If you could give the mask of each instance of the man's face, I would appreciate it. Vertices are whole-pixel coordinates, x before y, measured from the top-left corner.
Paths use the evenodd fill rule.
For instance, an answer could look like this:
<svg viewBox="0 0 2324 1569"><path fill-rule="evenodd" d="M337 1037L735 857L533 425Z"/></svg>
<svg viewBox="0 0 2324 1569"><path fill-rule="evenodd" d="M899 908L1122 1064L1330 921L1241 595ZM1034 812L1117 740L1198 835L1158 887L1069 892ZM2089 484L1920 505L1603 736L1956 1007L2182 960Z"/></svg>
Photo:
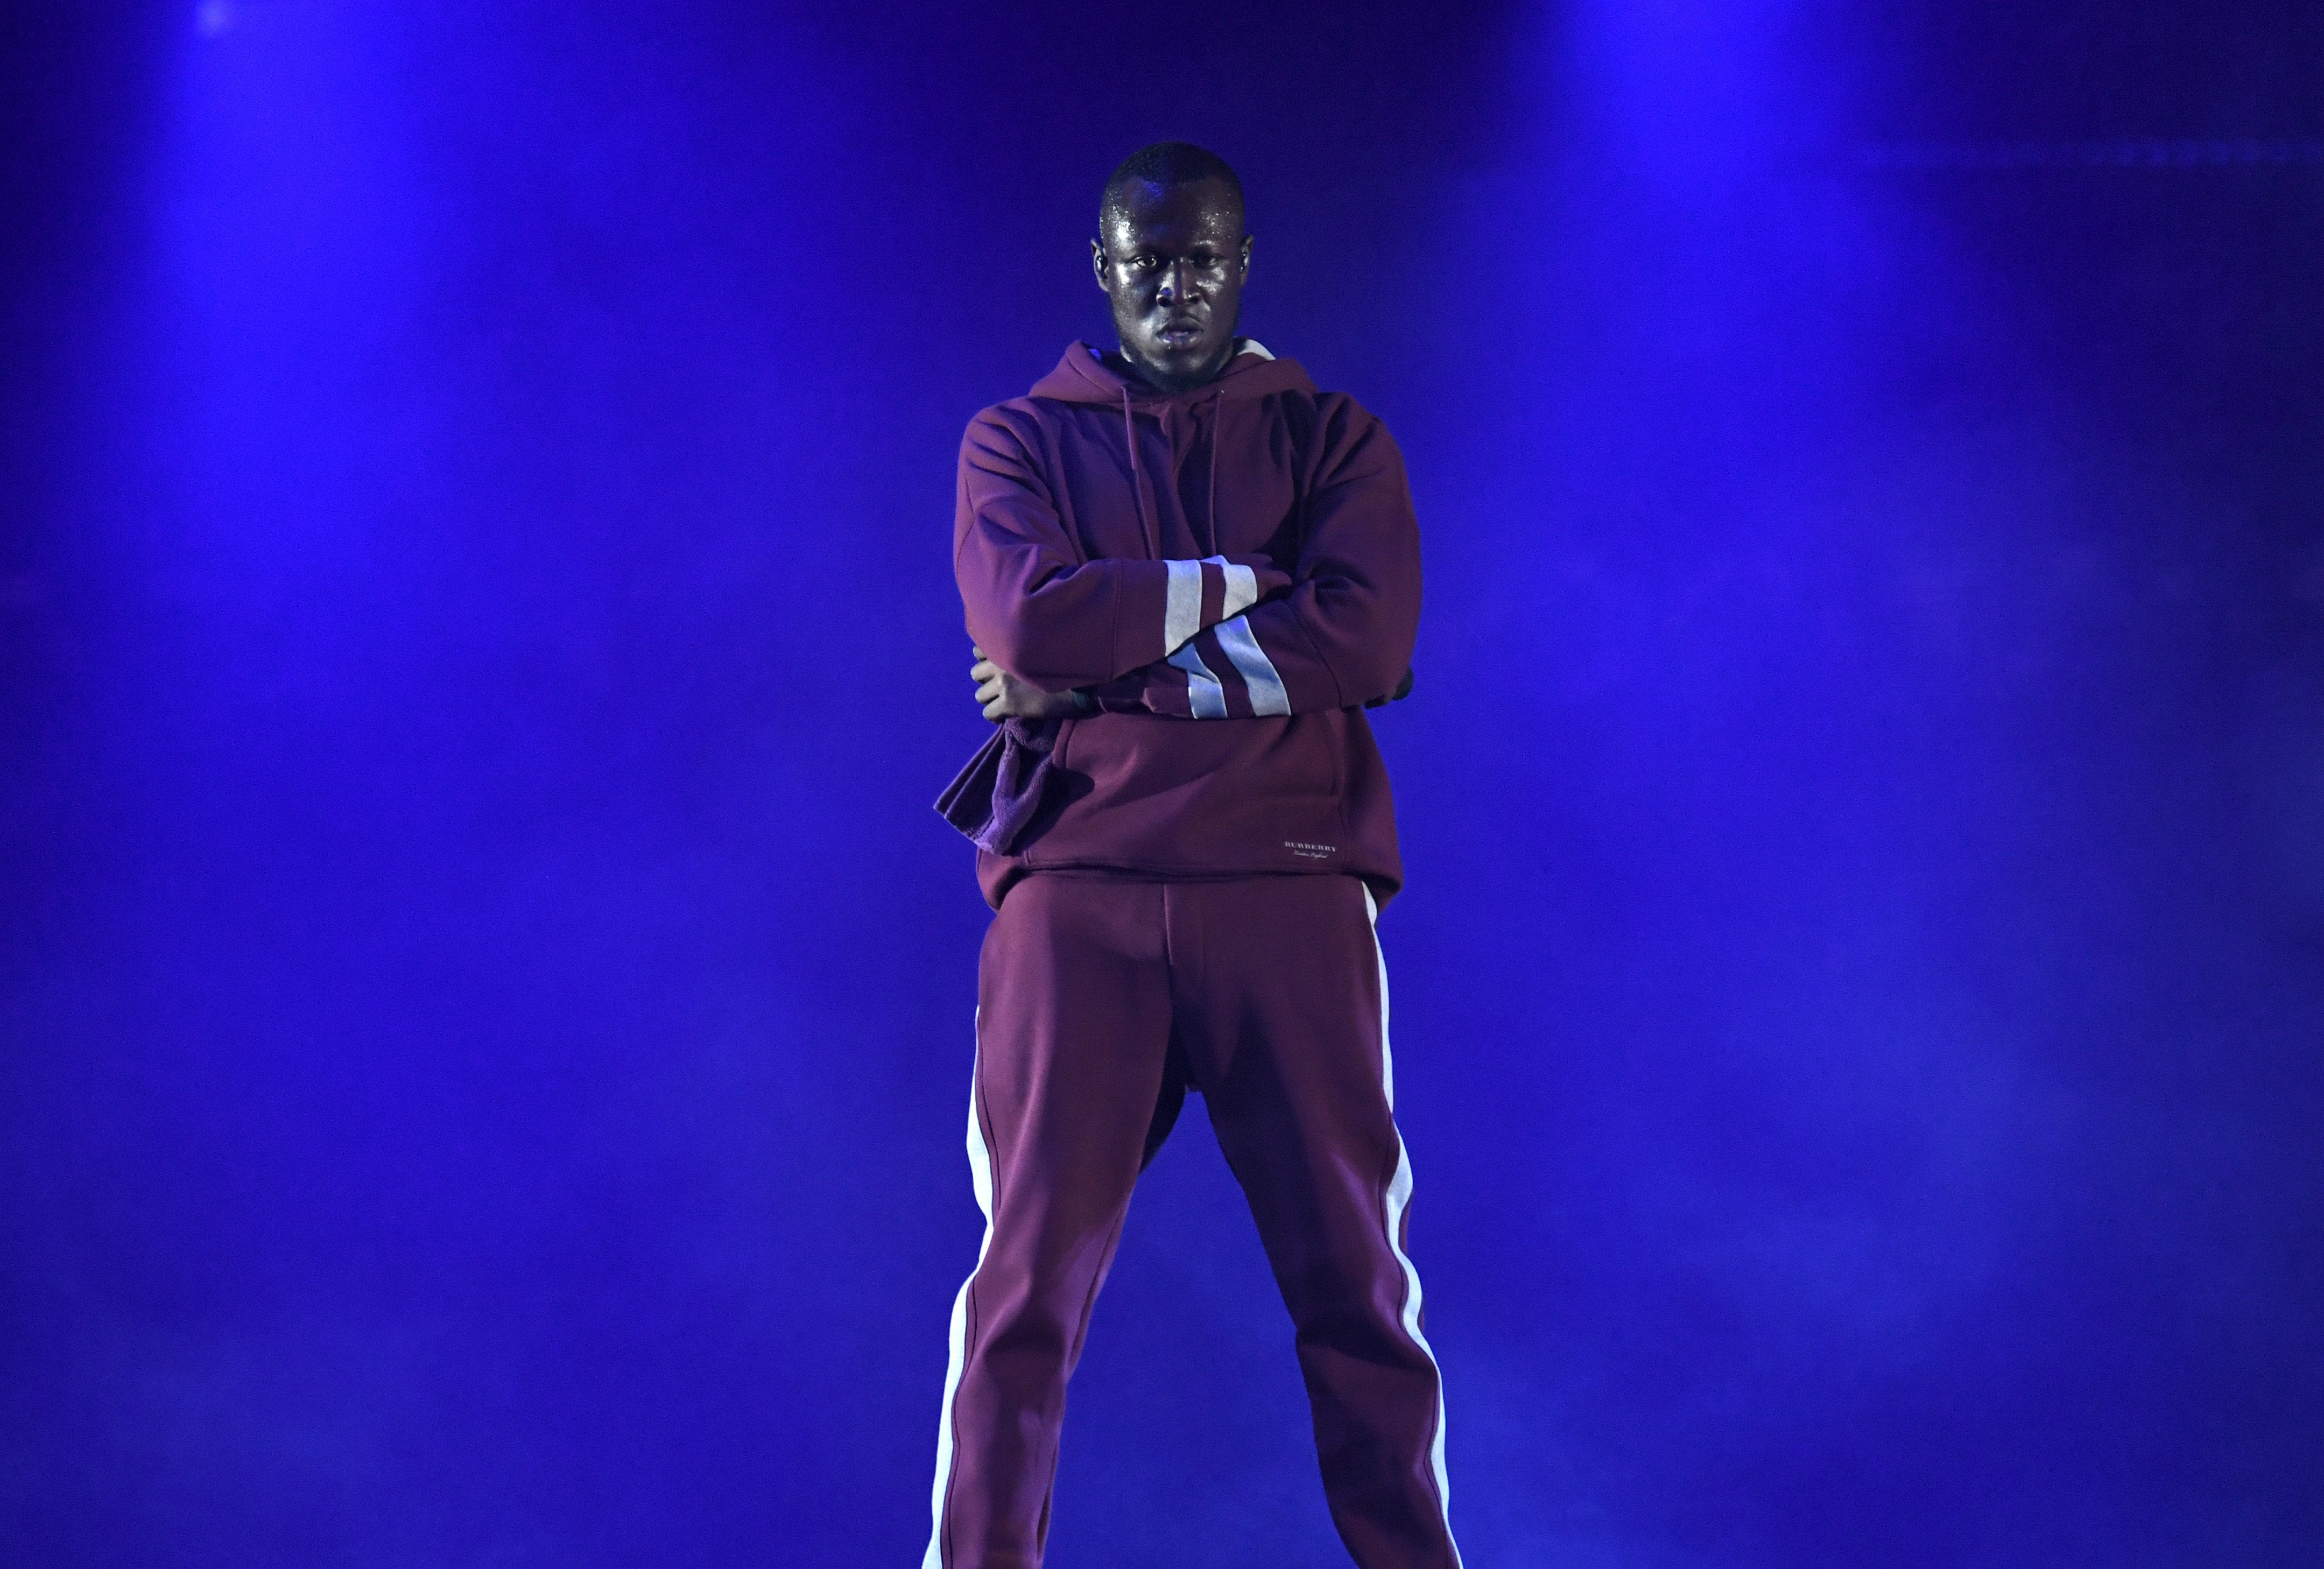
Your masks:
<svg viewBox="0 0 2324 1569"><path fill-rule="evenodd" d="M1204 180L1166 186L1133 185L1125 211L1105 217L1102 237L1092 245L1097 280L1108 296L1124 354L1146 379L1163 391L1178 392L1208 383L1231 359L1242 287L1248 275L1250 238L1243 234L1240 207L1223 182Z"/></svg>

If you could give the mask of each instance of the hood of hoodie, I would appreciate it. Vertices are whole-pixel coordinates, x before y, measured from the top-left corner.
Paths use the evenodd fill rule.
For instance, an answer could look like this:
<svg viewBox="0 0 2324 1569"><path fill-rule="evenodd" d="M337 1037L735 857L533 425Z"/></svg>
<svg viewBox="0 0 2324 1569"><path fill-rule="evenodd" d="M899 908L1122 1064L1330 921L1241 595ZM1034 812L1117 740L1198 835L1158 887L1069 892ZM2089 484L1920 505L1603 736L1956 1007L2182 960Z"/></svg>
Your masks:
<svg viewBox="0 0 2324 1569"><path fill-rule="evenodd" d="M1213 397L1239 401L1285 392L1317 392L1314 383L1296 361L1277 358L1253 339L1237 338L1237 352L1219 375L1203 385L1173 394L1120 374L1104 363L1093 346L1079 340L1069 346L1057 365L1032 387L1030 396L1075 403L1103 404L1120 409L1126 396L1132 406L1149 407L1170 403L1196 403Z"/></svg>
<svg viewBox="0 0 2324 1569"><path fill-rule="evenodd" d="M1316 396L1316 385L1296 362L1278 359L1254 339L1238 337L1235 354L1218 375L1204 384L1175 393L1163 392L1115 372L1089 344L1078 340L1068 346L1058 365L1032 388L1030 397L1119 410L1123 422L1123 448L1131 482L1140 532L1148 558L1161 559L1162 526L1157 505L1148 499L1150 479L1140 462L1135 424L1140 411L1161 420L1167 431L1175 424L1173 411L1191 411L1206 403L1223 423L1230 405L1255 403L1271 394L1289 392ZM1220 437L1214 429L1209 440L1208 501L1197 538L1206 554L1218 553L1217 493Z"/></svg>

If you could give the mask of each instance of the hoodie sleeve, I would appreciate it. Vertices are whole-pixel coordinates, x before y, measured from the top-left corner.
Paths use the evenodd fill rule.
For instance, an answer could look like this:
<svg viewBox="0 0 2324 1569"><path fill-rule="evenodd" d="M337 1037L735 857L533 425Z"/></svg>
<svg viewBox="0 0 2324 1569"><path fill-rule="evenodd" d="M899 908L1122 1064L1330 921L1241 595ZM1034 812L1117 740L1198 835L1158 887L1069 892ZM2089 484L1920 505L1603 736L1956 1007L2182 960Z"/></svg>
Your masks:
<svg viewBox="0 0 2324 1569"><path fill-rule="evenodd" d="M1385 427L1350 399L1324 410L1323 451L1311 492L1306 526L1291 592L1209 626L1161 660L1093 690L1100 708L1194 718L1266 717L1364 705L1394 694L1408 669L1417 631L1421 590L1418 532L1401 455Z"/></svg>
<svg viewBox="0 0 2324 1569"><path fill-rule="evenodd" d="M1292 579L1263 555L1186 560L1104 558L1085 561L1062 521L1047 480L1003 411L988 410L971 422L962 446L956 509L955 572L970 634L987 657L1018 678L1050 693L1101 685L1171 656L1205 630L1290 586Z"/></svg>

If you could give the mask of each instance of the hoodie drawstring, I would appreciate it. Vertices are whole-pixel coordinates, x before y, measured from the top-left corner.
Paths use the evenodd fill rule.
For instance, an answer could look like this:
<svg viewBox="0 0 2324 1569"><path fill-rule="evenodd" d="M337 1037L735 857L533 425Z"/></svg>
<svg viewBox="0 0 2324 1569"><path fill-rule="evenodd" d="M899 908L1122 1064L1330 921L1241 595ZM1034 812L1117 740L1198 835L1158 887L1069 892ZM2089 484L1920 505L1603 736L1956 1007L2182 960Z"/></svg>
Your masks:
<svg viewBox="0 0 2324 1569"><path fill-rule="evenodd" d="M1126 451L1132 481L1134 502L1143 540L1152 559L1162 558L1158 540L1158 514L1151 529L1148 521L1141 467L1137 453L1135 430L1130 389L1125 383L1122 392L1122 403L1125 423Z"/></svg>
<svg viewBox="0 0 2324 1569"><path fill-rule="evenodd" d="M1149 524L1142 468L1139 459L1130 389L1126 385L1122 389L1126 453L1132 482L1134 503L1143 540L1152 559L1160 559L1158 498L1153 519ZM1206 504L1204 526L1209 555L1218 555L1221 531L1217 513L1217 475L1223 428L1224 396L1222 391L1212 397L1213 426L1208 468Z"/></svg>
<svg viewBox="0 0 2324 1569"><path fill-rule="evenodd" d="M1223 430L1224 397L1222 393L1213 400L1213 426L1205 513L1205 524L1209 538L1209 553L1214 557L1220 554L1219 543L1220 531L1217 512L1217 487L1218 458Z"/></svg>

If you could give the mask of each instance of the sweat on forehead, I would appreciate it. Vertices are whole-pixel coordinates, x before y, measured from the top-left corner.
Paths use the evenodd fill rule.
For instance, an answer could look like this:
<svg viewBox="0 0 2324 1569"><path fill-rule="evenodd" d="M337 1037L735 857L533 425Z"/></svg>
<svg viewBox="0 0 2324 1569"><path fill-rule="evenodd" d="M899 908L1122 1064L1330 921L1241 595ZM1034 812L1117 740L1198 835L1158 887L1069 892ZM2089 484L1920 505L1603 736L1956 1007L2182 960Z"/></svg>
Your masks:
<svg viewBox="0 0 2324 1569"><path fill-rule="evenodd" d="M1100 217L1101 227L1127 217L1142 187L1151 189L1203 182L1215 182L1222 187L1238 216L1243 209L1243 192L1238 177L1225 161L1205 149L1184 142L1160 142L1139 149L1113 171L1102 191Z"/></svg>

